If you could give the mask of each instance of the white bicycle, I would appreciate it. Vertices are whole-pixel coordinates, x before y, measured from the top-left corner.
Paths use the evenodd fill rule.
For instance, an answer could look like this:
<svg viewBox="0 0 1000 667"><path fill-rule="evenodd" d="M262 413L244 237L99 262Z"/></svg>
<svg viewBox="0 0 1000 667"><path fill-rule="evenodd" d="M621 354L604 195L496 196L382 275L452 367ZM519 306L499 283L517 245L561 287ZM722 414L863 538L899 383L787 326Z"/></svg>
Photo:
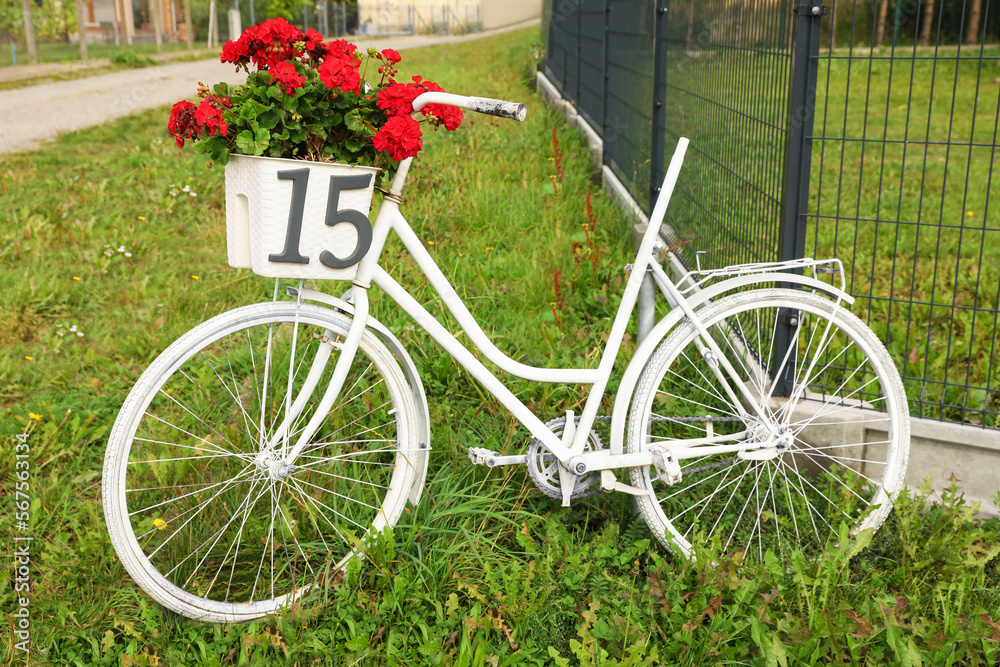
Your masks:
<svg viewBox="0 0 1000 667"><path fill-rule="evenodd" d="M398 210L412 157L402 162L372 226L364 215L340 213L359 228L351 275L352 286L342 298L298 286L276 301L237 308L198 325L166 349L144 372L121 409L108 444L103 481L105 515L114 547L131 577L159 603L188 617L221 622L244 621L274 612L333 582L374 535L396 523L406 505L420 500L432 444L427 401L416 366L395 336L369 314L369 287L378 286L510 411L533 436L523 455L510 456L471 447L472 462L489 466L524 464L537 488L567 505L581 496L615 491L633 495L655 537L683 557L690 557L697 542L717 537L724 552L760 559L767 549L821 551L846 522L852 534L882 524L902 484L909 448L908 407L899 375L878 337L849 311L839 260L805 260L687 271L674 283L656 260L663 247L658 234L688 143L679 140L597 368L531 368L507 357L492 344ZM389 231L395 232L481 355L507 373L534 381L592 385L581 415L567 414L545 423L378 264ZM648 272L672 309L640 344L622 377L609 418L597 414L644 278ZM426 92L412 106L444 103L522 121L524 105ZM597 420L611 421L606 445L593 429ZM272 255L279 276L286 253ZM300 226L303 247L308 245L309 226ZM286 198L299 183L288 181Z"/></svg>

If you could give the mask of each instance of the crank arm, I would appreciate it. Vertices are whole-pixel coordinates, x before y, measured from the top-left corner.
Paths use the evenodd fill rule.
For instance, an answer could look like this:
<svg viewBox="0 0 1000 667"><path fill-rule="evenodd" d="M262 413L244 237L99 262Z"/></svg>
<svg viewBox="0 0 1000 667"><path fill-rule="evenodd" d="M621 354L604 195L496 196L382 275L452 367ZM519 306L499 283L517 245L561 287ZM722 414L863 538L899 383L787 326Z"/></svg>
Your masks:
<svg viewBox="0 0 1000 667"><path fill-rule="evenodd" d="M527 463L527 455L521 455L501 456L498 452L482 448L469 447L468 450L468 457L473 464L484 465L490 468L511 465L522 465Z"/></svg>

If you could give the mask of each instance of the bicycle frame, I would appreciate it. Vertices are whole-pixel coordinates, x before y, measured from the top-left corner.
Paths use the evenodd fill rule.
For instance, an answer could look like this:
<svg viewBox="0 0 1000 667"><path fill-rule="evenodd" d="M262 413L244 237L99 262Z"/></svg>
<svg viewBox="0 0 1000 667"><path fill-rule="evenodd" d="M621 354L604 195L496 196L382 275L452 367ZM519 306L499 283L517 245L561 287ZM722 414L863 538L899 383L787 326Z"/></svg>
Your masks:
<svg viewBox="0 0 1000 667"><path fill-rule="evenodd" d="M653 210L597 369L540 368L524 365L508 357L491 342L400 212L401 193L413 158L402 161L374 223L371 249L361 261L351 289L353 320L330 382L311 422L301 431L293 448L283 447L282 458L289 466L318 429L325 413L335 404L369 318L368 288L377 285L519 420L562 463L561 472L567 475L602 470L602 487L629 492L633 487L615 481L612 469L651 465L652 453L624 454L622 435L626 410L620 404L628 404L631 392L623 396L623 389L634 385L643 364L636 366L638 359L645 360L654 346L682 317L690 320L698 331L705 349L720 361L714 375L731 400L767 421L759 397L752 395L694 310L722 287L727 291L743 284L773 280L806 284L834 293L838 300L853 301L845 293L819 280L788 273L761 273L733 278L704 291L710 295L690 300L670 281L653 256L658 248L658 233L681 168L688 141L682 138L669 165L660 195ZM578 423L569 412L562 439L551 431L501 381L377 263L390 231L395 233L477 350L498 367L518 377L539 382L592 385ZM584 455L584 449L605 392L647 269L674 309L657 326L637 352L616 397L612 426L611 448ZM312 290L297 290L297 297L336 305L339 300ZM720 450L736 451L747 444L713 445Z"/></svg>

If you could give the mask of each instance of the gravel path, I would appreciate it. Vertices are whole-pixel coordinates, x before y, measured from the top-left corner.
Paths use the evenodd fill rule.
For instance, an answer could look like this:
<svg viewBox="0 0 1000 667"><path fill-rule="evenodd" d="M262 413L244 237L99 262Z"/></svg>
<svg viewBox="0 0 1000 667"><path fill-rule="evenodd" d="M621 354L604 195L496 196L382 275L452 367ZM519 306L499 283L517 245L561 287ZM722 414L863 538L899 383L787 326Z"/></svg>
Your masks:
<svg viewBox="0 0 1000 667"><path fill-rule="evenodd" d="M174 63L4 91L0 94L0 154L38 148L42 142L64 132L85 128L136 112L169 104L196 95L198 81L210 84L224 80L232 84L245 81L245 75L235 72L232 64L224 64L214 60ZM538 20L494 30L463 36L407 36L376 40L353 40L362 51L370 46L395 48L400 51L425 46L469 41L538 24Z"/></svg>

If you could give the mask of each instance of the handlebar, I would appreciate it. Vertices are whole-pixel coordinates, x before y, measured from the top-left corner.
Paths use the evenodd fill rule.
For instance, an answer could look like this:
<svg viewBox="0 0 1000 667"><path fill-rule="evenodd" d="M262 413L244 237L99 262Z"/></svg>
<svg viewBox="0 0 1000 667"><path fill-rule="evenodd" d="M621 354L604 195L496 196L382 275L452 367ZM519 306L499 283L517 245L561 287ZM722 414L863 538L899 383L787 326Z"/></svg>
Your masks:
<svg viewBox="0 0 1000 667"><path fill-rule="evenodd" d="M437 92L427 92L418 96L413 102L414 113L419 112L426 104L441 104L454 106L485 114L520 121L524 121L526 114L526 108L524 104L492 99L475 97L469 97L447 93Z"/></svg>

